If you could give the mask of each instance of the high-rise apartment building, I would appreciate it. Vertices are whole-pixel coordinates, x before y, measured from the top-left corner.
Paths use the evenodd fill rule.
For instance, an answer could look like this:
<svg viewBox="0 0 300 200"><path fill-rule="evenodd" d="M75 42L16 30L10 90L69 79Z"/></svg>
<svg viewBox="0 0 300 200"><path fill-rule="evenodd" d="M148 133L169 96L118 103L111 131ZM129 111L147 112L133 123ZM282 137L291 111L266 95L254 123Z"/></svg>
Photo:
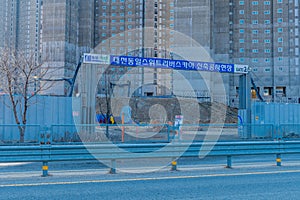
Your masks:
<svg viewBox="0 0 300 200"><path fill-rule="evenodd" d="M286 100L296 102L300 98L299 64L299 2L295 0L284 1L280 0L265 0L261 1L253 0L202 0L166 0L62 0L58 1L42 0L0 0L0 26L4 28L0 33L0 47L7 46L35 53L36 58L46 62L52 69L53 74L48 77L62 78L71 77L81 54L96 48L99 53L106 54L128 55L144 57L155 57L180 59L180 57L169 50L175 48L178 41L174 41L173 32L165 29L178 31L198 42L208 53L213 61L227 63L246 64L251 67L251 75L263 98L268 101L277 101ZM124 80L130 80L130 84L136 95L165 95L171 93L177 87L173 81L177 79L172 70L138 68L132 69L115 67L115 70L124 70L115 77L114 85L126 73ZM238 75L223 74L224 84L227 94L228 103L237 103L239 86L238 85ZM191 73L186 73L185 77L194 81L199 88L194 88L198 96L206 96L208 88L200 86L201 78ZM68 83L60 82L48 93L64 95L68 88ZM119 82L122 86L127 82Z"/></svg>
<svg viewBox="0 0 300 200"><path fill-rule="evenodd" d="M17 8L18 6L17 1L0 0L0 18L1 16L0 24L1 28L2 26L2 30L0 33L0 42L1 47L8 46L15 48L16 47L17 19Z"/></svg>
<svg viewBox="0 0 300 200"><path fill-rule="evenodd" d="M79 34L78 29L79 23L78 25L79 13L78 11L79 7L79 0L66 0L54 1L44 0L42 2L41 13L41 21L42 31L40 35L42 46L42 61L45 62L45 65L51 67L48 73L50 79L68 78L73 76L76 65L79 61L78 36ZM64 81L60 81L55 83L49 90L45 91L45 93L50 94L62 95L67 94L69 85L70 84Z"/></svg>
<svg viewBox="0 0 300 200"><path fill-rule="evenodd" d="M41 48L40 42L41 26L41 0L14 0L10 1L6 0L0 0L0 18L1 16L0 24L2 28L0 35L0 47L9 47L21 50L28 54L35 54L36 61L40 58Z"/></svg>
<svg viewBox="0 0 300 200"><path fill-rule="evenodd" d="M226 22L226 16L228 19L228 8L221 5L221 1L205 0L201 1L195 0L174 0L175 10L174 18L175 16L175 31L181 32L187 38L184 43L176 41L177 49L184 47L185 51L173 58L185 57L183 59L207 62L214 62L229 63L229 57L226 45L228 46L228 39L226 42L226 38L229 38L228 25ZM200 102L209 100L224 102L229 102L228 97L225 93L229 91L229 74L218 74L207 72L182 71L178 76L178 72L175 73L174 80L174 93L180 95L187 97L192 96L196 96ZM188 88L185 86L184 82L189 82L192 87ZM184 74L185 80L181 78ZM225 14L225 18L221 16ZM229 7L228 2L226 7Z"/></svg>
<svg viewBox="0 0 300 200"><path fill-rule="evenodd" d="M251 75L258 88L261 95L266 101L286 101L298 102L300 95L299 66L299 2L296 0L282 1L284 0L267 0L261 1L253 0L249 1L243 0L231 0L228 2L230 7L229 16L229 33L230 37L229 41L230 47L229 49L230 61L234 63L247 64L251 67ZM236 80L232 84L233 87L238 85ZM237 86L230 91L238 90ZM256 95L253 90L253 99Z"/></svg>
<svg viewBox="0 0 300 200"><path fill-rule="evenodd" d="M246 64L250 66L251 70L250 74L259 91L260 95L267 101L275 101L298 102L300 95L299 66L299 2L295 0L284 1L280 0L266 0L262 1L252 0L229 0L215 1L211 0L203 1L189 0L175 1L175 30L182 32L195 40L207 49L214 61L219 62L225 62L237 64ZM238 75L223 75L224 82L227 93L227 103L237 106L238 94L239 86ZM253 89L252 94L253 99L259 99Z"/></svg>
<svg viewBox="0 0 300 200"><path fill-rule="evenodd" d="M1 0L1 5L0 15L5 20L1 20L1 24L5 31L1 33L1 47L7 46L27 51L34 52L39 61L45 62L45 66L50 67L48 79L52 79L67 78L72 76L76 66L82 53L90 52L92 49L97 48L98 53L107 54L125 55L153 57L170 57L166 49L170 46L170 34L163 29L168 28L172 28L173 12L171 1L153 0L149 1L137 0L64 0L57 1L43 0L15 0L11 1L7 0ZM170 83L171 77L169 70L157 69L148 69L138 68L134 70L115 68L122 71L121 75L125 73L128 74L126 78L130 83L134 90L147 82L147 86L139 88L136 95L164 95L167 91L158 87ZM44 93L51 94L63 95L67 93L69 85L66 81L57 82L48 90ZM115 76L115 83L121 77ZM168 83L157 83L163 81ZM145 28L149 28L145 32Z"/></svg>
<svg viewBox="0 0 300 200"><path fill-rule="evenodd" d="M171 44L171 37L170 32L166 30L172 28L174 17L172 17L174 12L173 5L170 1L153 0L149 1L137 0L127 0L113 1L104 0L95 2L95 17L94 15L95 25L94 44L98 51L103 54L123 55L143 57L155 57L166 58L170 57L168 50ZM112 80L114 85L125 85L130 82L131 90L135 90L134 95L163 95L170 94L171 75L170 70L160 69L148 69L140 67L134 69L121 67L112 70L121 71L113 74L115 80ZM123 76L123 83L119 79ZM102 84L104 86L104 79Z"/></svg>
<svg viewBox="0 0 300 200"><path fill-rule="evenodd" d="M0 15L1 17L0 24L3 29L0 34L0 47L5 47L23 51L29 55L35 54L34 55L37 62L43 62L45 67L48 69L48 78L55 79L60 78L71 77L73 74L75 66L79 59L79 54L77 53L78 45L78 0L63 0L59 1L39 0L0 0ZM48 94L64 95L67 92L69 85L63 81L55 83L52 88L44 92ZM45 84L46 82L41 81L41 84Z"/></svg>

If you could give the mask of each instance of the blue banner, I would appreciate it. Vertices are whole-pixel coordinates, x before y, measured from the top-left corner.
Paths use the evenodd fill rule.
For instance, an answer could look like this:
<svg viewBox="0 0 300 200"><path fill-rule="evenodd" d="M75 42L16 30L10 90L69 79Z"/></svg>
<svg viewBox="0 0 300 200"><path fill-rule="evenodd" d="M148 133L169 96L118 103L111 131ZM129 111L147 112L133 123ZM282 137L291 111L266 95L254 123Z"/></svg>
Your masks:
<svg viewBox="0 0 300 200"><path fill-rule="evenodd" d="M232 73L236 72L235 71L234 64L215 63L209 62L192 61L180 60L176 60L157 58L145 58L129 56L113 56L112 54L111 59L111 65L119 66L136 67L141 67L162 68L180 70L206 71L211 72Z"/></svg>

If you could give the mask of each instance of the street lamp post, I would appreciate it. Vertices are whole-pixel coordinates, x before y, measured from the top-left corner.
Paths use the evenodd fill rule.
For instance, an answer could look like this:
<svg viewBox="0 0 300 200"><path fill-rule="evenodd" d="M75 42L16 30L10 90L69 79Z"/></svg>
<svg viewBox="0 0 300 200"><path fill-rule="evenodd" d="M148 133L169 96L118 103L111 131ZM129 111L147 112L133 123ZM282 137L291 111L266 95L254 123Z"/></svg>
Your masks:
<svg viewBox="0 0 300 200"><path fill-rule="evenodd" d="M38 76L33 76L34 82L34 96L37 92L37 84Z"/></svg>

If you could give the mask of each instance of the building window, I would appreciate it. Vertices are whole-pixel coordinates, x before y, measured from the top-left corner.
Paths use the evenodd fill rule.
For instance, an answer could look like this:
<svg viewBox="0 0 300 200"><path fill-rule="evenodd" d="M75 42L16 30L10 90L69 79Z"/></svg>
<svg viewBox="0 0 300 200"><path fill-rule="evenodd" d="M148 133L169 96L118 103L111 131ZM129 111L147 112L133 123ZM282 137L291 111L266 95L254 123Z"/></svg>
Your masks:
<svg viewBox="0 0 300 200"><path fill-rule="evenodd" d="M252 61L253 63L257 63L258 61L258 59L257 58L253 58Z"/></svg>
<svg viewBox="0 0 300 200"><path fill-rule="evenodd" d="M264 1L264 5L270 5L270 1Z"/></svg>
<svg viewBox="0 0 300 200"><path fill-rule="evenodd" d="M240 50L240 53L244 53L244 48L240 48L239 52Z"/></svg>
<svg viewBox="0 0 300 200"><path fill-rule="evenodd" d="M278 52L283 52L283 48L282 47L278 47Z"/></svg>
<svg viewBox="0 0 300 200"><path fill-rule="evenodd" d="M281 96L285 97L286 95L286 87L276 87L276 96Z"/></svg>
<svg viewBox="0 0 300 200"><path fill-rule="evenodd" d="M257 49L252 49L253 54L254 53L258 53L260 51Z"/></svg>
<svg viewBox="0 0 300 200"><path fill-rule="evenodd" d="M244 10L240 10L239 13L240 14L244 15L242 14L244 14Z"/></svg>
<svg viewBox="0 0 300 200"><path fill-rule="evenodd" d="M282 8L278 8L280 9L277 9L277 13L282 13L283 12Z"/></svg>
<svg viewBox="0 0 300 200"><path fill-rule="evenodd" d="M272 92L273 88L271 87L264 87L264 94L263 92L264 96L271 96L272 94Z"/></svg>
<svg viewBox="0 0 300 200"><path fill-rule="evenodd" d="M270 14L270 10L265 10L264 13L265 15L269 15Z"/></svg>
<svg viewBox="0 0 300 200"><path fill-rule="evenodd" d="M252 30L252 34L258 34L258 30Z"/></svg>
<svg viewBox="0 0 300 200"><path fill-rule="evenodd" d="M239 5L244 5L244 1L239 1Z"/></svg>
<svg viewBox="0 0 300 200"><path fill-rule="evenodd" d="M272 51L269 49L265 49L264 52L266 53L270 53Z"/></svg>
<svg viewBox="0 0 300 200"><path fill-rule="evenodd" d="M264 23L266 24L270 24L270 20L265 20Z"/></svg>
<svg viewBox="0 0 300 200"><path fill-rule="evenodd" d="M240 29L239 31L240 33L244 33L244 29Z"/></svg>
<svg viewBox="0 0 300 200"><path fill-rule="evenodd" d="M270 72L272 70L269 68L265 68L264 71L266 72Z"/></svg>
<svg viewBox="0 0 300 200"><path fill-rule="evenodd" d="M244 39L239 39L239 43L244 43Z"/></svg>
<svg viewBox="0 0 300 200"><path fill-rule="evenodd" d="M278 42L281 43L283 42L283 38L279 37L281 38L278 38Z"/></svg>
<svg viewBox="0 0 300 200"><path fill-rule="evenodd" d="M283 32L283 28L278 28L278 33L282 33Z"/></svg>
<svg viewBox="0 0 300 200"><path fill-rule="evenodd" d="M258 24L258 20L252 20L252 24Z"/></svg>
<svg viewBox="0 0 300 200"><path fill-rule="evenodd" d="M244 24L244 19L240 19L239 22L240 24Z"/></svg>
<svg viewBox="0 0 300 200"><path fill-rule="evenodd" d="M270 58L266 58L265 61L266 63L270 63ZM266 72L270 71L270 68L266 68L265 70Z"/></svg>
<svg viewBox="0 0 300 200"><path fill-rule="evenodd" d="M252 15L258 15L258 11L252 11Z"/></svg>
<svg viewBox="0 0 300 200"><path fill-rule="evenodd" d="M270 39L265 39L264 42L266 43L270 43L271 42Z"/></svg>
<svg viewBox="0 0 300 200"><path fill-rule="evenodd" d="M252 5L258 5L258 1L254 1L253 0Z"/></svg>
<svg viewBox="0 0 300 200"><path fill-rule="evenodd" d="M283 21L283 19L282 18L278 18L277 22L278 20L278 23L282 23Z"/></svg>
<svg viewBox="0 0 300 200"><path fill-rule="evenodd" d="M258 39L254 39L253 41L252 39L252 43L258 43Z"/></svg>
<svg viewBox="0 0 300 200"><path fill-rule="evenodd" d="M244 58L239 58L239 62L243 63L245 60Z"/></svg>
<svg viewBox="0 0 300 200"><path fill-rule="evenodd" d="M265 29L265 34L270 34L271 32L268 28L266 31Z"/></svg>

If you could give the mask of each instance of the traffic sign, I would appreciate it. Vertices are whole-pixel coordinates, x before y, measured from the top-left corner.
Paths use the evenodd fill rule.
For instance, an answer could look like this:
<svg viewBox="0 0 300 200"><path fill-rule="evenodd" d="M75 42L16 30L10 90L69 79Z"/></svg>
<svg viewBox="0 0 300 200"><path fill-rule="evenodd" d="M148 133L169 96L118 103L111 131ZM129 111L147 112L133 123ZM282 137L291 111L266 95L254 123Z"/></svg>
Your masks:
<svg viewBox="0 0 300 200"><path fill-rule="evenodd" d="M85 53L83 56L83 63L94 64L110 64L110 57L109 55L97 54L89 54Z"/></svg>
<svg viewBox="0 0 300 200"><path fill-rule="evenodd" d="M241 65L235 64L234 67L234 73L240 73L244 74L249 72L249 66L247 65Z"/></svg>

